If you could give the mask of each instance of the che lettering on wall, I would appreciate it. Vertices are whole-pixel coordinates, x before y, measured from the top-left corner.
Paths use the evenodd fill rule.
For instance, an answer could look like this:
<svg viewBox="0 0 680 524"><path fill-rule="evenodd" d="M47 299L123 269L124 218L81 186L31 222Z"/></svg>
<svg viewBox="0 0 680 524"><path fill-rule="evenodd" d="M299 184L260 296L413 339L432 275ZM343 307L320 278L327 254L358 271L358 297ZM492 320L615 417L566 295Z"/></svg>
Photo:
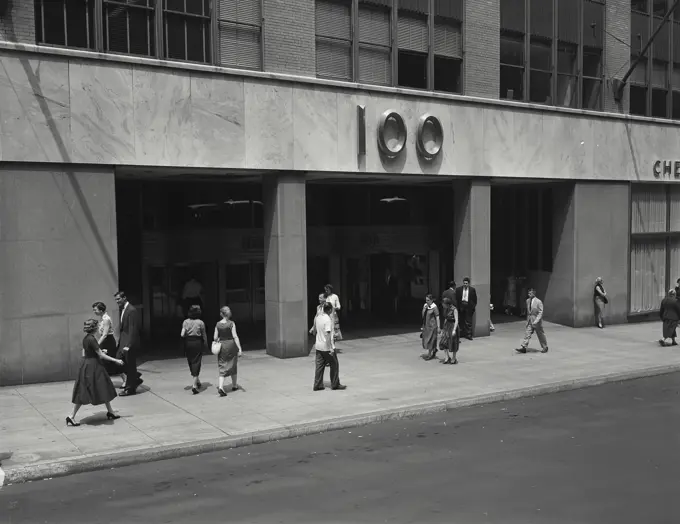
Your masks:
<svg viewBox="0 0 680 524"><path fill-rule="evenodd" d="M680 179L680 161L657 160L653 166L653 171L654 177L658 179L663 178L671 178Z"/></svg>

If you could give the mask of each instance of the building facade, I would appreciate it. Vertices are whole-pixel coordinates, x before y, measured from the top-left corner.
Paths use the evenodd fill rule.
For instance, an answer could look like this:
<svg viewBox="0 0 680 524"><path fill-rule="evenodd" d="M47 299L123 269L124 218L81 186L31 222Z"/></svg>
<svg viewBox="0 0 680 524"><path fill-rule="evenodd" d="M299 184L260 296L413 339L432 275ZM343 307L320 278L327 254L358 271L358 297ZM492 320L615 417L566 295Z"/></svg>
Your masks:
<svg viewBox="0 0 680 524"><path fill-rule="evenodd" d="M266 332L267 352L282 359L309 354L307 331L318 293L329 281L340 295L346 321L358 322L418 321L424 294L440 294L447 280L470 276L479 296L475 327L478 337L488 334L489 304L517 307L527 284L538 288L548 320L575 327L594 325L593 289L596 276L603 276L609 296L608 323L622 323L656 314L661 299L680 273L680 11L670 17L619 97L612 82L624 76L673 2L645 0L40 0L0 2L0 241L2 268L0 295L0 385L69 379L78 368L82 324L95 300L113 304L112 293L121 288L140 307L148 346L176 338L182 320L182 285L193 276L201 282L209 328L220 305L229 303L238 322Z"/></svg>

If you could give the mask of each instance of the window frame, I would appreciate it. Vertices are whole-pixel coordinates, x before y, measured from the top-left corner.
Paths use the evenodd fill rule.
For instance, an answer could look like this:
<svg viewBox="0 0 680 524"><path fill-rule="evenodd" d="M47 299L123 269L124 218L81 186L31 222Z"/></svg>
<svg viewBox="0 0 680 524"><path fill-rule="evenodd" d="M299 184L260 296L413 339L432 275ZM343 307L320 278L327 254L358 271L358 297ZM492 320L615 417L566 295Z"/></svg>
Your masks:
<svg viewBox="0 0 680 524"><path fill-rule="evenodd" d="M523 0L524 6L524 27L522 32L515 29L500 27L501 40L505 37L522 37L524 46L523 97L519 101L535 104L544 104L557 107L569 107L594 111L602 111L604 107L604 94L606 62L605 45L606 7L605 0L590 0L594 4L601 5L603 10L602 16L603 26L600 30L602 39L602 48L598 48L600 52L600 77L594 77L584 74L584 52L592 47L586 45L584 40L585 22L585 2L589 0L566 0L570 1L578 1L578 37L575 43L560 40L559 25L559 2L564 0L551 0L552 16L552 37L532 35L531 26L531 0ZM531 84L531 72L550 74L550 103L532 101ZM550 71L532 66L531 55L532 44L539 41L550 42L551 56L551 66ZM558 61L560 45L575 45L576 49L577 69L576 74L568 74L560 72ZM558 103L559 84L560 78L576 79L576 103L570 107ZM597 107L593 108L584 107L584 84L588 81L598 81L600 94ZM520 67L513 64L505 64L500 62L501 68ZM506 95L499 90L500 99L507 100Z"/></svg>

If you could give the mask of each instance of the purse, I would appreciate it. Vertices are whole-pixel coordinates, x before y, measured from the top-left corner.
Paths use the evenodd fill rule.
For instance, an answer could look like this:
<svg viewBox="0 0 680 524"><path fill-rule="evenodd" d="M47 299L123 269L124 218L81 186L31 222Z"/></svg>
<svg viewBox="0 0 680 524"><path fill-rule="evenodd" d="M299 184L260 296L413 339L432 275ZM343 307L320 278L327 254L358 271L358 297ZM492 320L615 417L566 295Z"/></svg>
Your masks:
<svg viewBox="0 0 680 524"><path fill-rule="evenodd" d="M221 343L217 341L213 341L211 345L211 351L213 355L218 355L221 350Z"/></svg>

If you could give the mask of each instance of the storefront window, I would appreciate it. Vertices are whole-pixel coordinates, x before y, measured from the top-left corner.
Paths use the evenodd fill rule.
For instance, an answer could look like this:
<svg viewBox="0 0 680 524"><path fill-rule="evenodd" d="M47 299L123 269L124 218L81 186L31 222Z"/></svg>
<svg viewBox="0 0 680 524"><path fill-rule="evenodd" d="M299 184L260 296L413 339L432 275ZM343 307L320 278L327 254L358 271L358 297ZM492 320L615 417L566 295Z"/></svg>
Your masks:
<svg viewBox="0 0 680 524"><path fill-rule="evenodd" d="M674 286L676 281L680 276L680 187L660 185L638 185L632 187L631 210L630 306L631 314L652 312L657 310L668 289Z"/></svg>

